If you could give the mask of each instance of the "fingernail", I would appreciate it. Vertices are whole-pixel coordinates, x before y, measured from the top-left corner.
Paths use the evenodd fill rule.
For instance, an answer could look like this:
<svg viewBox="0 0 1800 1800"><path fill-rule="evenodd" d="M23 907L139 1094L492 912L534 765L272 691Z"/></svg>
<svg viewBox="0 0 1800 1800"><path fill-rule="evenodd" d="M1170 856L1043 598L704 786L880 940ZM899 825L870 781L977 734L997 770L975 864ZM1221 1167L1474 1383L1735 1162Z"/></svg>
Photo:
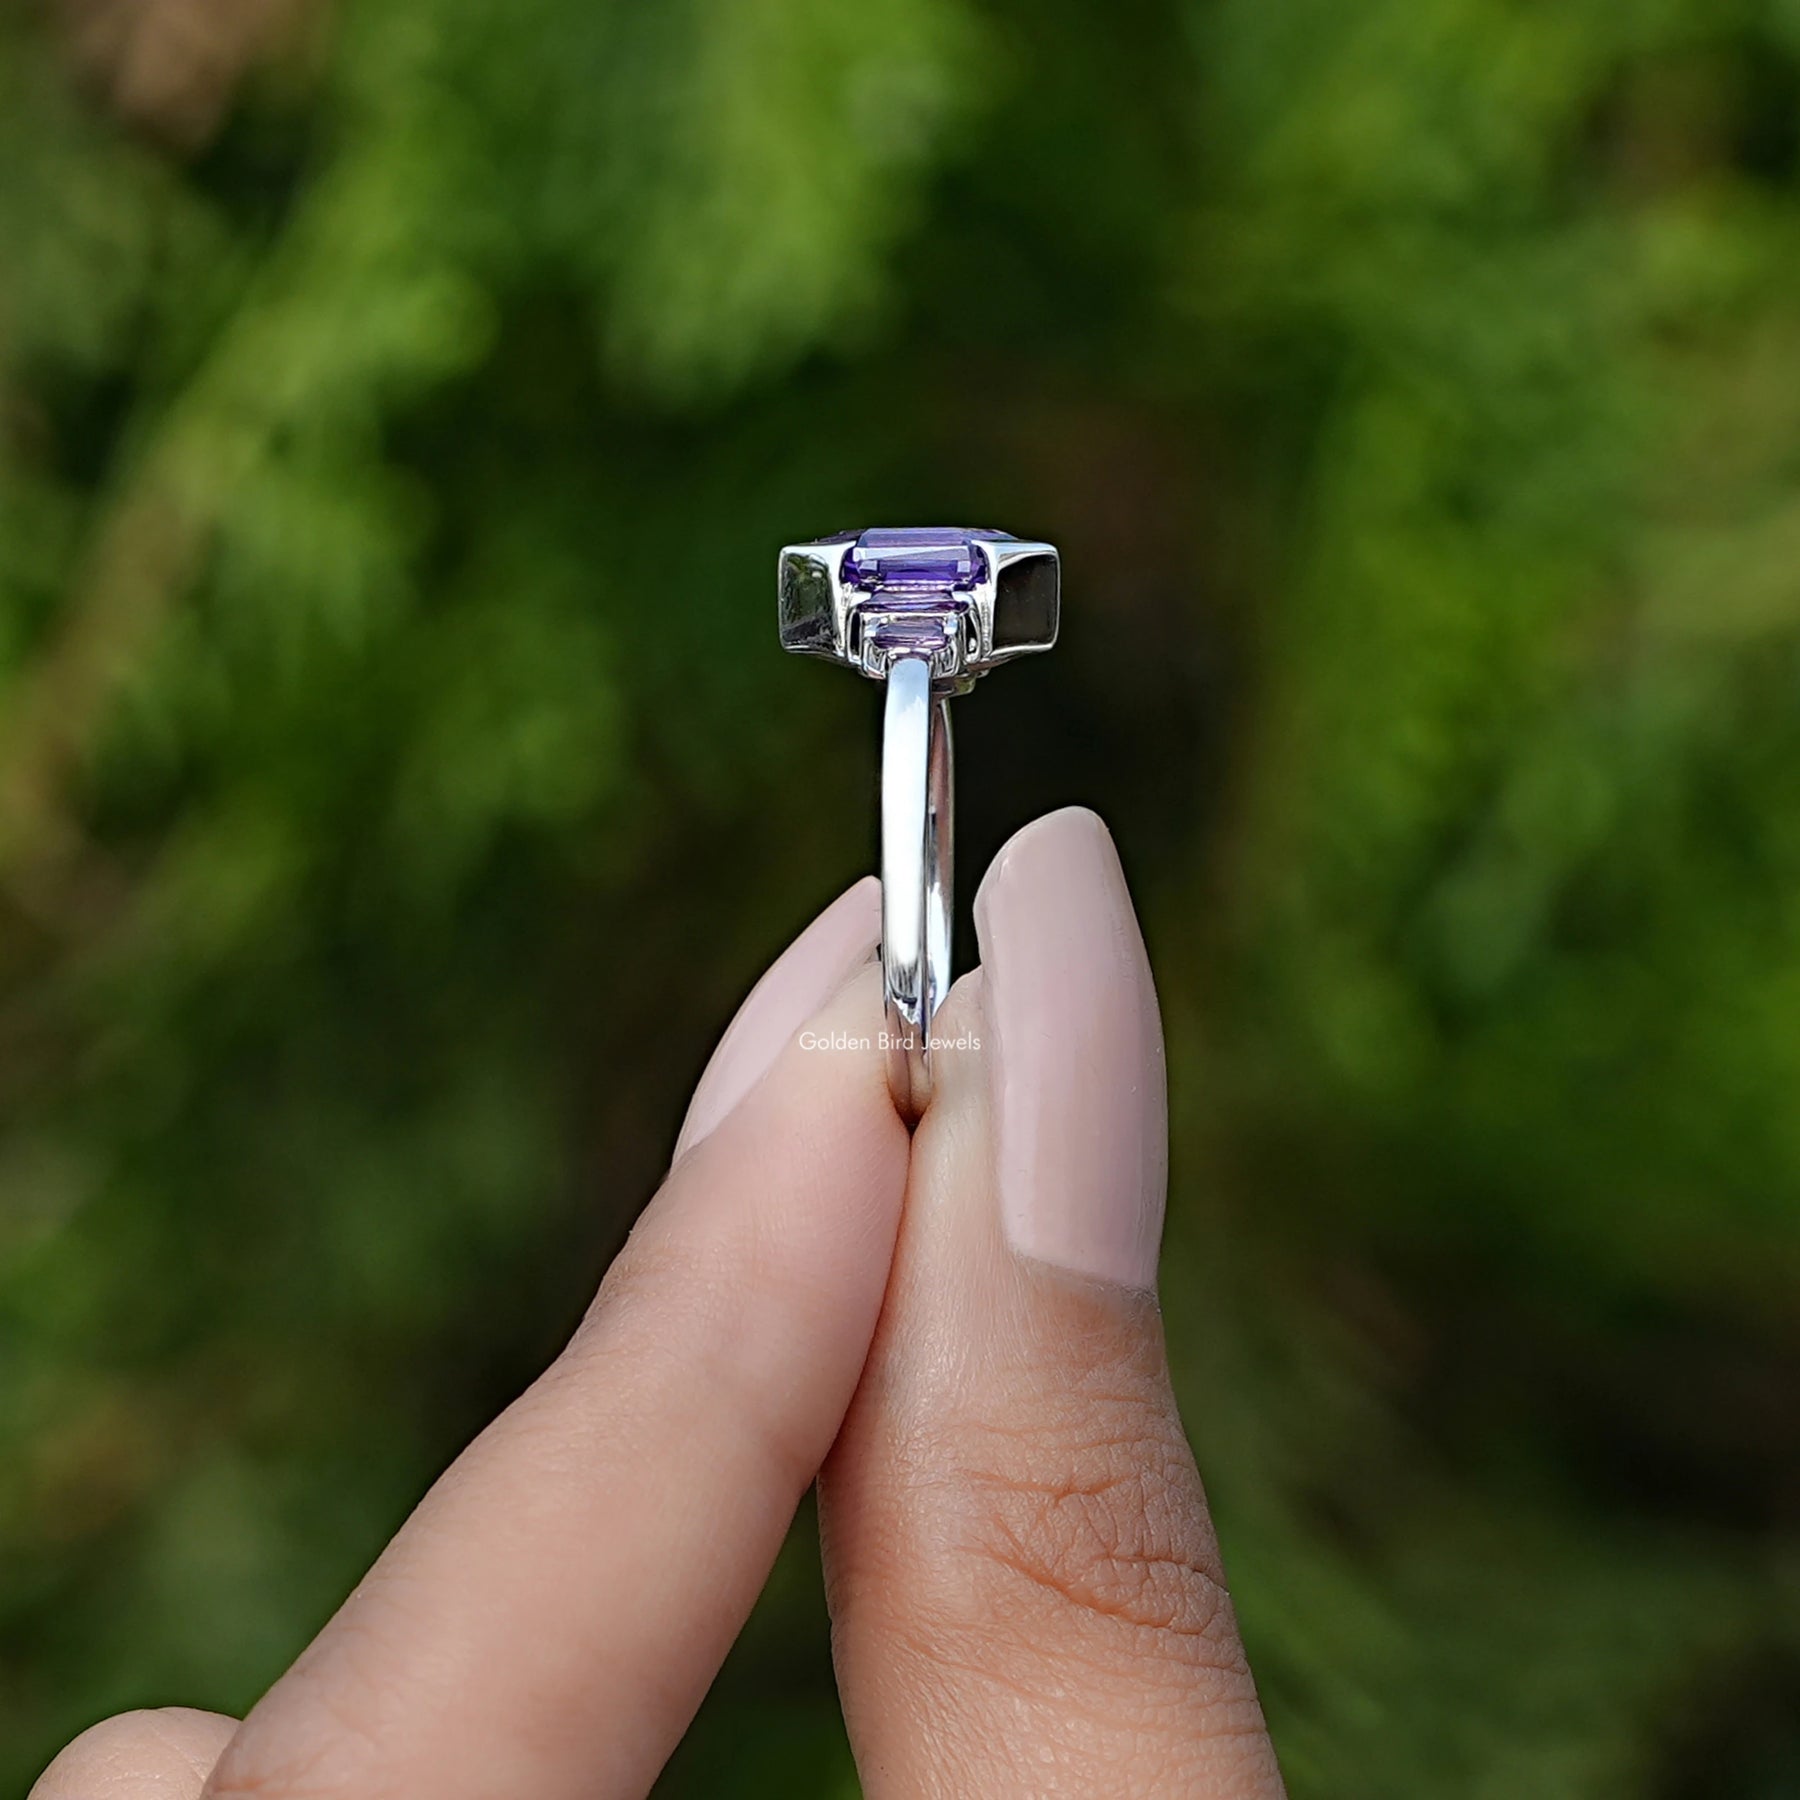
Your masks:
<svg viewBox="0 0 1800 1800"><path fill-rule="evenodd" d="M676 1144L676 1159L712 1132L759 1082L788 1043L874 950L880 932L880 884L872 875L857 883L826 908L775 961L748 995L716 1048L697 1085Z"/></svg>
<svg viewBox="0 0 1800 1800"><path fill-rule="evenodd" d="M1085 1275L1139 1288L1155 1287L1167 1176L1166 1081L1160 1015L1144 945L1116 851L1103 822L1086 809L1068 809L1038 820L1010 840L989 870L974 904L991 1029L999 1195L1006 1234L1019 1252Z"/></svg>

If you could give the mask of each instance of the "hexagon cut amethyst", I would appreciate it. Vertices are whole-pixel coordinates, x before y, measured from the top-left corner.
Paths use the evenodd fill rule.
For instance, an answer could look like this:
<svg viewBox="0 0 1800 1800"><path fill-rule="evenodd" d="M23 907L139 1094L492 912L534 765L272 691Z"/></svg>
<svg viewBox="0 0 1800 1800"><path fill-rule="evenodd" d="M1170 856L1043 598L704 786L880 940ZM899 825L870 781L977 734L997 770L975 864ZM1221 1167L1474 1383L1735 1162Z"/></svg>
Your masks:
<svg viewBox="0 0 1800 1800"><path fill-rule="evenodd" d="M907 594L936 595L972 589L988 572L988 562L979 544L1005 540L1009 534L990 530L941 527L875 528L863 532L845 553L841 574L844 585L868 592L880 591L902 605Z"/></svg>

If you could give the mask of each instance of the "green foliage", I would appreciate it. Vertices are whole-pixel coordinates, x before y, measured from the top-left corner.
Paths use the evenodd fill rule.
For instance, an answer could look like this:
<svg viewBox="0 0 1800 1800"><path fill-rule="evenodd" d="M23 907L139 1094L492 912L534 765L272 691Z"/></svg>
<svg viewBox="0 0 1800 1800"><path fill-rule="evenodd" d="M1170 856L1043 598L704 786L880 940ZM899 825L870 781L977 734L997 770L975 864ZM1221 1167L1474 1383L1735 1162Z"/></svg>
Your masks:
<svg viewBox="0 0 1800 1800"><path fill-rule="evenodd" d="M1800 500L1800 12L1782 0L1215 0L1043 1L351 0L247 37L230 6L145 3L109 47L47 10L0 21L0 1781L14 1788L98 1712L148 1701L244 1707L329 1609L438 1466L549 1355L666 1156L682 1097L736 993L869 850L870 697L779 656L771 632L773 547L857 520L986 518L1064 545L1070 614L1058 654L985 687L963 713L967 867L1039 805L1083 798L1113 818L1144 903L1170 1023L1177 1137L1166 1311L1254 1657L1296 1796L1765 1797L1794 1789L1800 1260ZM667 1785L670 1794L848 1793L811 1560L798 1541Z"/></svg>

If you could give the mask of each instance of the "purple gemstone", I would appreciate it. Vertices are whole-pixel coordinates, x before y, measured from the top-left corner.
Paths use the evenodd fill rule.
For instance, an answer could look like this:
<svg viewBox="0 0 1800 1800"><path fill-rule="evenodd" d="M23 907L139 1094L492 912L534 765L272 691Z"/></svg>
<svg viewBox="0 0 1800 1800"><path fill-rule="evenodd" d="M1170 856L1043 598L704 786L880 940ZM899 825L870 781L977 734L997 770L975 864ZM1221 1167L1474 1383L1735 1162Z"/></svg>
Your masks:
<svg viewBox="0 0 1800 1800"><path fill-rule="evenodd" d="M952 644L961 614L932 611L921 611L881 617L870 625L870 641L891 653L930 656Z"/></svg>
<svg viewBox="0 0 1800 1800"><path fill-rule="evenodd" d="M905 591L922 591L936 597L955 589L970 590L986 572L986 560L978 545L980 539L995 540L1006 534L945 527L877 528L864 531L843 559L842 577L846 585L869 591L881 590L902 604Z"/></svg>

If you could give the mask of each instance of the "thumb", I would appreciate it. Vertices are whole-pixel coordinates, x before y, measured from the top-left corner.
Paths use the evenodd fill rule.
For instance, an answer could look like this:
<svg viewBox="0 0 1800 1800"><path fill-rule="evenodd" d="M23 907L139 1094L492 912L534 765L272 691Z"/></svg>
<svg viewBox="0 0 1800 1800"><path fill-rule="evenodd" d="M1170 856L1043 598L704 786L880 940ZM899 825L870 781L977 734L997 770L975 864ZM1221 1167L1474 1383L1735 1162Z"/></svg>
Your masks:
<svg viewBox="0 0 1800 1800"><path fill-rule="evenodd" d="M1170 1390L1154 1287L1167 1167L1162 1039L1153 984L1121 868L1103 824L1077 809L1037 821L1002 850L975 905L985 966L959 984L940 1016L934 1098L915 1136L901 1240L870 1362L822 1483L822 1514L839 1675L852 1740L870 1800L892 1794L1277 1796L1282 1789L1231 1610L1203 1493Z"/></svg>

